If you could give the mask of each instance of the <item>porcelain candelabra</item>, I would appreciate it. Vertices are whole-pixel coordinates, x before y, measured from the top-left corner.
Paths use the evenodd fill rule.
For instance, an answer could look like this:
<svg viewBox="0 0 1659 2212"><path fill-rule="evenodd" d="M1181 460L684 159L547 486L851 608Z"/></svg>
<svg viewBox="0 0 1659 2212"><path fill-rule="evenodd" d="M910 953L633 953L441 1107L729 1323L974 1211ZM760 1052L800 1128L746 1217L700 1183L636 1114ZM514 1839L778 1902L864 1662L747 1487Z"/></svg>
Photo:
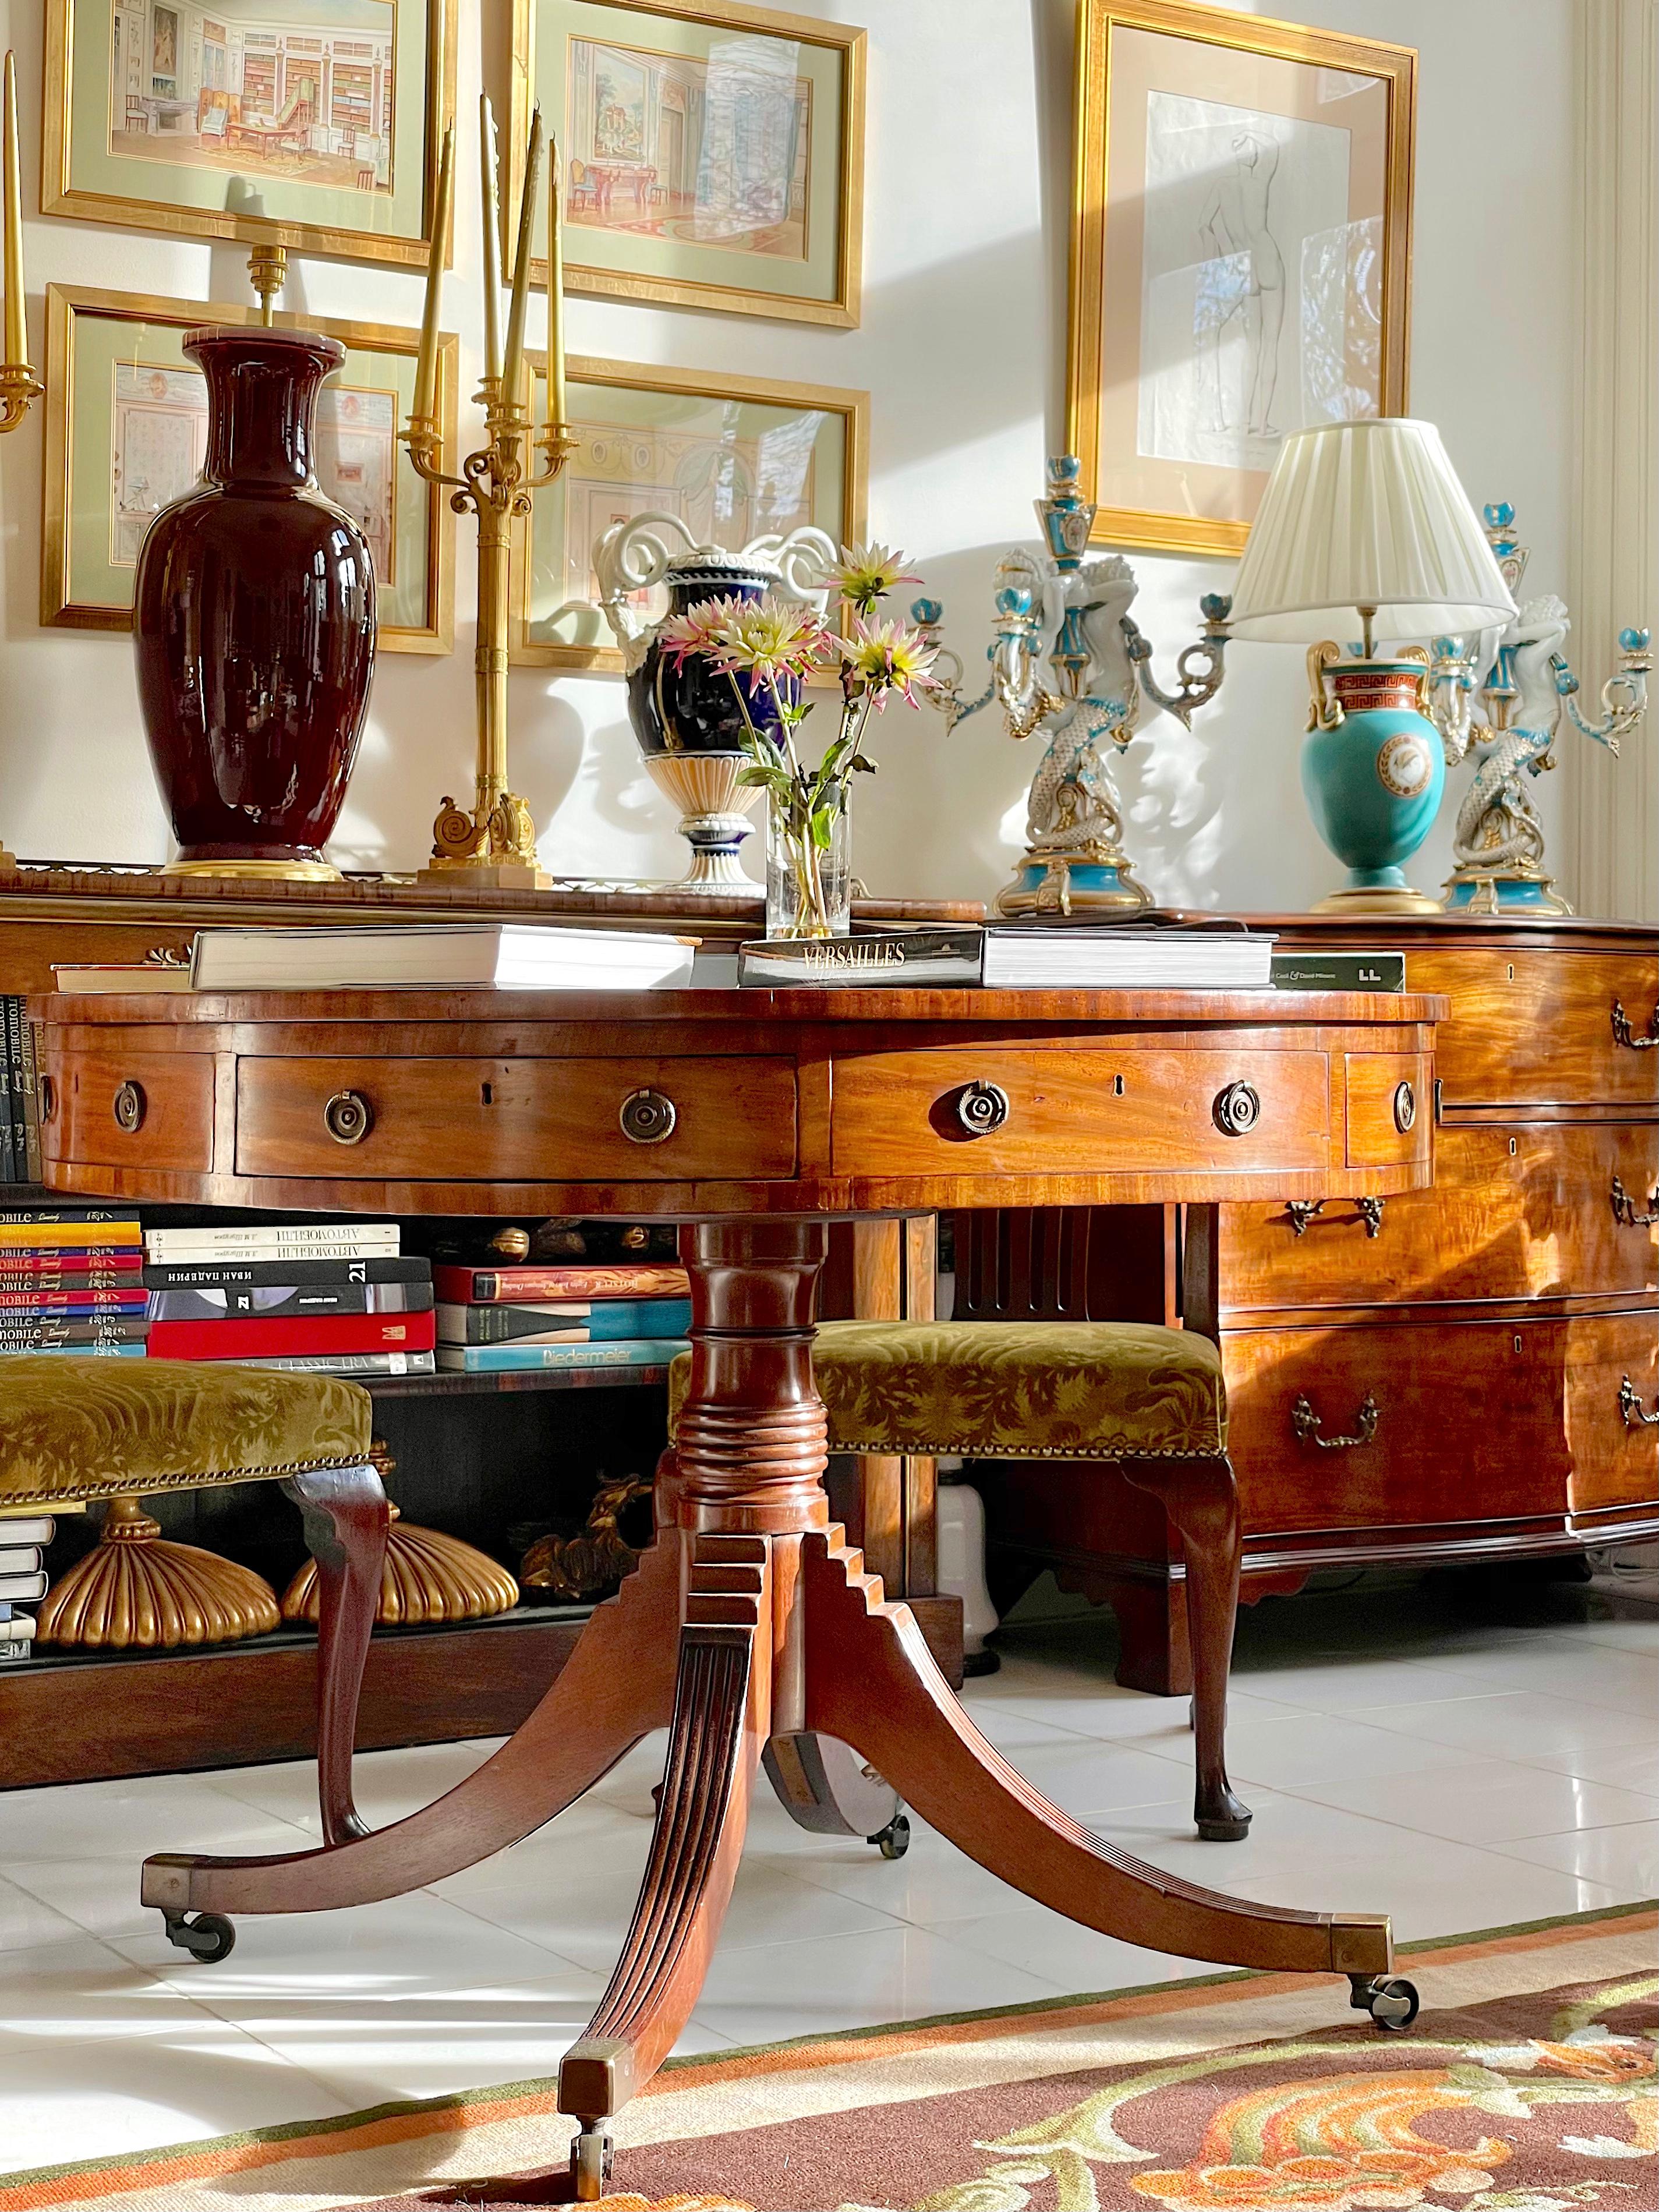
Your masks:
<svg viewBox="0 0 1659 2212"><path fill-rule="evenodd" d="M1645 713L1647 677L1653 666L1649 629L1628 627L1619 633L1620 668L1601 689L1600 717L1587 720L1576 702L1580 684L1559 649L1571 623L1566 605L1557 595L1547 594L1528 600L1504 629L1436 640L1430 674L1433 716L1451 765L1474 755L1476 772L1460 807L1453 839L1454 869L1442 903L1449 911L1468 915L1566 915L1573 912L1545 868L1545 830L1529 792L1533 780L1555 765L1553 748L1564 714L1573 727L1613 754ZM1504 501L1483 508L1486 532L1511 592L1517 592L1528 554L1516 538L1514 507Z"/></svg>
<svg viewBox="0 0 1659 2212"><path fill-rule="evenodd" d="M1123 850L1120 802L1103 745L1127 750L1146 702L1166 709L1188 727L1194 711L1214 696L1221 684L1230 601L1224 594L1201 598L1202 637L1178 657L1179 690L1164 691L1151 674L1152 646L1127 612L1138 589L1133 570L1121 555L1085 559L1095 507L1079 495L1078 459L1060 455L1048 463L1048 491L1035 504L1048 555L1042 562L1019 548L1005 553L996 570L996 636L988 650L990 679L977 697L963 698L960 658L942 648L929 695L952 726L995 701L1002 708L1006 731L1017 741L1046 732L1048 744L1030 788L1026 853L996 903L1000 913L1060 918L1143 908L1152 902ZM942 603L924 598L912 604L912 618L936 641ZM1047 689L1040 673L1044 644L1057 689Z"/></svg>
<svg viewBox="0 0 1659 2212"><path fill-rule="evenodd" d="M668 588L671 614L680 615L712 599L752 600L777 587L821 609L837 550L827 534L812 526L754 538L736 552L698 541L681 518L667 512L647 512L612 525L595 541L592 556L604 613L623 656L630 721L651 777L680 810L679 830L692 849L687 877L670 888L697 896L752 893L757 887L741 867L740 851L760 790L738 781L749 760L743 749L744 716L730 683L696 655L670 664L656 644L659 624L639 619L637 596L661 584ZM763 693L755 694L750 714L764 733L775 733Z"/></svg>

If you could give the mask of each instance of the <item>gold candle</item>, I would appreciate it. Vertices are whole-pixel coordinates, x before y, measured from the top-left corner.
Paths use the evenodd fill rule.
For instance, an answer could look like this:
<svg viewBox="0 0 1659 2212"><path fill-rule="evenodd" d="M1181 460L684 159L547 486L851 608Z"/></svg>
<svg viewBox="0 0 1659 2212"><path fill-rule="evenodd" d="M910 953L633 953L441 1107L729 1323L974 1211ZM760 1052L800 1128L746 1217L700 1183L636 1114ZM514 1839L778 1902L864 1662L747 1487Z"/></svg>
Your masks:
<svg viewBox="0 0 1659 2212"><path fill-rule="evenodd" d="M533 111L521 201L502 375L503 397L516 399L523 368L524 337L533 233L534 204L539 181L543 142L542 121L538 105Z"/></svg>
<svg viewBox="0 0 1659 2212"><path fill-rule="evenodd" d="M443 139L412 409L413 417L419 422L435 420L437 365L444 257L450 226L453 187L454 131L453 124L447 128Z"/></svg>
<svg viewBox="0 0 1659 2212"><path fill-rule="evenodd" d="M27 366L28 354L25 308L26 289L23 261L21 185L15 57L9 50L5 57L3 87L3 249L5 366Z"/></svg>
<svg viewBox="0 0 1659 2212"><path fill-rule="evenodd" d="M556 141L550 137L547 288L548 316L547 353L549 369L549 418L553 426L562 428L568 426L565 351L562 322L563 270L562 249L562 163Z"/></svg>
<svg viewBox="0 0 1659 2212"><path fill-rule="evenodd" d="M500 319L501 263L501 217L495 124L489 95L481 94L480 114L483 249L484 372L486 378L498 377L501 368Z"/></svg>

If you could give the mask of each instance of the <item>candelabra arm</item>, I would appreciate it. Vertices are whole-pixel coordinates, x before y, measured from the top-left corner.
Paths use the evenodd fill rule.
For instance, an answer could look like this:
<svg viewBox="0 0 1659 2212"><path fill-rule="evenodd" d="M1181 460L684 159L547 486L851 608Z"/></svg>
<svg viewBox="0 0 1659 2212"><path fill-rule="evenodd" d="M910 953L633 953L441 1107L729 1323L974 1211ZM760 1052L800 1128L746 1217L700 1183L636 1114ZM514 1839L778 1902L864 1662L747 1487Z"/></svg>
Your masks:
<svg viewBox="0 0 1659 2212"><path fill-rule="evenodd" d="M1476 686L1475 649L1460 636L1439 636L1434 640L1425 690L1425 709L1440 736L1446 764L1457 765L1466 757L1470 744L1483 725L1477 722L1472 710Z"/></svg>
<svg viewBox="0 0 1659 2212"><path fill-rule="evenodd" d="M1176 664L1180 689L1173 693L1164 690L1152 673L1152 645L1132 618L1126 615L1121 617L1121 628L1140 691L1190 729L1192 714L1217 694L1223 682L1231 598L1223 594L1206 594L1200 599L1201 635L1199 642L1182 650Z"/></svg>
<svg viewBox="0 0 1659 2212"><path fill-rule="evenodd" d="M940 629L944 613L943 602L921 596L910 604L910 618L927 643L934 648L935 656L927 681L921 694L944 718L947 732L988 705L994 694L994 679L988 680L984 690L973 700L963 699L962 686L965 672L960 656L940 642ZM988 661L994 648L987 648Z"/></svg>
<svg viewBox="0 0 1659 2212"><path fill-rule="evenodd" d="M410 464L422 480L435 486L467 491L470 488L465 477L447 473L441 467L441 435L437 425L429 419L411 415L405 429L399 434L399 441L406 447Z"/></svg>
<svg viewBox="0 0 1659 2212"><path fill-rule="evenodd" d="M1601 715L1595 720L1587 720L1577 704L1579 680L1562 656L1553 655L1551 663L1556 690L1573 726L1584 736L1604 745L1616 757L1620 750L1619 740L1634 727L1645 713L1647 678L1651 670L1650 634L1647 629L1627 629L1620 635L1620 660L1619 670L1603 684L1600 696Z"/></svg>

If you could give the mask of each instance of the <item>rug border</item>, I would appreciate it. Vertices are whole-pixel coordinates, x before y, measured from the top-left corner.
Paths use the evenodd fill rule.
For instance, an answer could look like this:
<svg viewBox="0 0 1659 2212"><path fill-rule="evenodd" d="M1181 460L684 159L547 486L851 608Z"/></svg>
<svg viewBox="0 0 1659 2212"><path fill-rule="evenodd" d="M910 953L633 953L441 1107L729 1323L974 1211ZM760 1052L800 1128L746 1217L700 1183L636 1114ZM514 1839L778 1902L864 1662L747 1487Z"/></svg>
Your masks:
<svg viewBox="0 0 1659 2212"><path fill-rule="evenodd" d="M309 2145L316 2155L337 2155L455 2130L454 2115L465 2112L461 2127L484 2124L483 2111L497 2120L558 2112L556 2075L487 2086L429 2099L393 2100L362 2110L97 2158L0 2174L0 2212L36 2212L42 2205L70 2205L84 2198L279 2166ZM1031 2033L1211 2005L1304 1989L1342 1977L1242 1970L969 2011L668 2059L641 2096L742 2077L840 2066L865 2054L902 2055L942 2043L980 2041L1010 2032L1011 2023L1029 2022ZM1659 1928L1659 1898L1400 1944L1396 1958L1437 1958L1447 1963L1565 1943L1594 1929L1627 1923ZM81 2179L100 2184L96 2191L74 2185Z"/></svg>

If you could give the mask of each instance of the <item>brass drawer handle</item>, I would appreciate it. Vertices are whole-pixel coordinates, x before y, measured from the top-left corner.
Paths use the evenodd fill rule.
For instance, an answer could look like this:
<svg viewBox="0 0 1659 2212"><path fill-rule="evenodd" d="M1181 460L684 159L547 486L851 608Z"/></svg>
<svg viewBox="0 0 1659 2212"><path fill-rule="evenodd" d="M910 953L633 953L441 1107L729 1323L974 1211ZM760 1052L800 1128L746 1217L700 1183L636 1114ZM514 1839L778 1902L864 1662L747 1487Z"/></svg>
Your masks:
<svg viewBox="0 0 1659 2212"><path fill-rule="evenodd" d="M635 1090L623 1101L618 1117L623 1133L631 1142L644 1145L663 1142L672 1135L677 1124L677 1109L670 1097L649 1087Z"/></svg>
<svg viewBox="0 0 1659 2212"><path fill-rule="evenodd" d="M1635 1201L1626 1190L1619 1176L1615 1174L1612 1177L1610 1197L1614 1219L1622 1225L1643 1227L1659 1222L1659 1187L1650 1194L1648 1211L1637 1212Z"/></svg>
<svg viewBox="0 0 1659 2212"><path fill-rule="evenodd" d="M1322 1216L1328 1201L1322 1200L1316 1201L1287 1201L1285 1210L1296 1237L1301 1238L1314 1220ZM1367 1239L1375 1239L1380 1235L1385 1200L1380 1197L1362 1197L1355 1200L1356 1213L1354 1218L1364 1222Z"/></svg>
<svg viewBox="0 0 1659 2212"><path fill-rule="evenodd" d="M1396 1086L1393 1098L1393 1115L1397 1130L1403 1134L1410 1132L1416 1120L1416 1102L1413 1086L1409 1080L1402 1080Z"/></svg>
<svg viewBox="0 0 1659 2212"><path fill-rule="evenodd" d="M117 1125L125 1133L134 1133L140 1128L145 1117L147 1101L143 1086L131 1079L122 1082L114 1093L112 1103L112 1114Z"/></svg>
<svg viewBox="0 0 1659 2212"><path fill-rule="evenodd" d="M977 1137L996 1131L1008 1121L1011 1105L1006 1093L997 1084L977 1080L965 1087L957 1098L956 1112L962 1127L970 1136Z"/></svg>
<svg viewBox="0 0 1659 2212"><path fill-rule="evenodd" d="M358 1091L345 1090L332 1095L325 1103L323 1116L325 1130L334 1141L348 1147L362 1143L374 1126L374 1111L369 1101Z"/></svg>
<svg viewBox="0 0 1659 2212"><path fill-rule="evenodd" d="M1615 1042L1627 1048L1641 1051L1659 1048L1659 1004L1656 1007L1644 1035L1638 1036L1633 1033L1629 1018L1620 1000L1615 1000L1612 1011L1612 1027Z"/></svg>
<svg viewBox="0 0 1659 2212"><path fill-rule="evenodd" d="M1298 1440L1304 1443L1311 1442L1322 1449L1343 1449L1368 1445L1375 1440L1379 1423L1379 1409L1374 1396L1368 1393L1358 1410L1356 1434L1328 1437L1322 1434L1322 1419L1305 1395L1297 1396L1291 1409L1292 1427Z"/></svg>
<svg viewBox="0 0 1659 2212"><path fill-rule="evenodd" d="M1240 1081L1231 1084L1218 1093L1212 1105L1212 1115L1218 1129L1231 1136L1243 1136L1254 1129L1261 1117L1261 1107L1259 1095L1249 1083Z"/></svg>
<svg viewBox="0 0 1659 2212"><path fill-rule="evenodd" d="M1625 1426L1628 1429L1633 1426L1659 1426L1659 1401L1656 1401L1656 1411L1648 1413L1629 1376L1626 1375L1621 1381L1619 1395L1619 1406Z"/></svg>

